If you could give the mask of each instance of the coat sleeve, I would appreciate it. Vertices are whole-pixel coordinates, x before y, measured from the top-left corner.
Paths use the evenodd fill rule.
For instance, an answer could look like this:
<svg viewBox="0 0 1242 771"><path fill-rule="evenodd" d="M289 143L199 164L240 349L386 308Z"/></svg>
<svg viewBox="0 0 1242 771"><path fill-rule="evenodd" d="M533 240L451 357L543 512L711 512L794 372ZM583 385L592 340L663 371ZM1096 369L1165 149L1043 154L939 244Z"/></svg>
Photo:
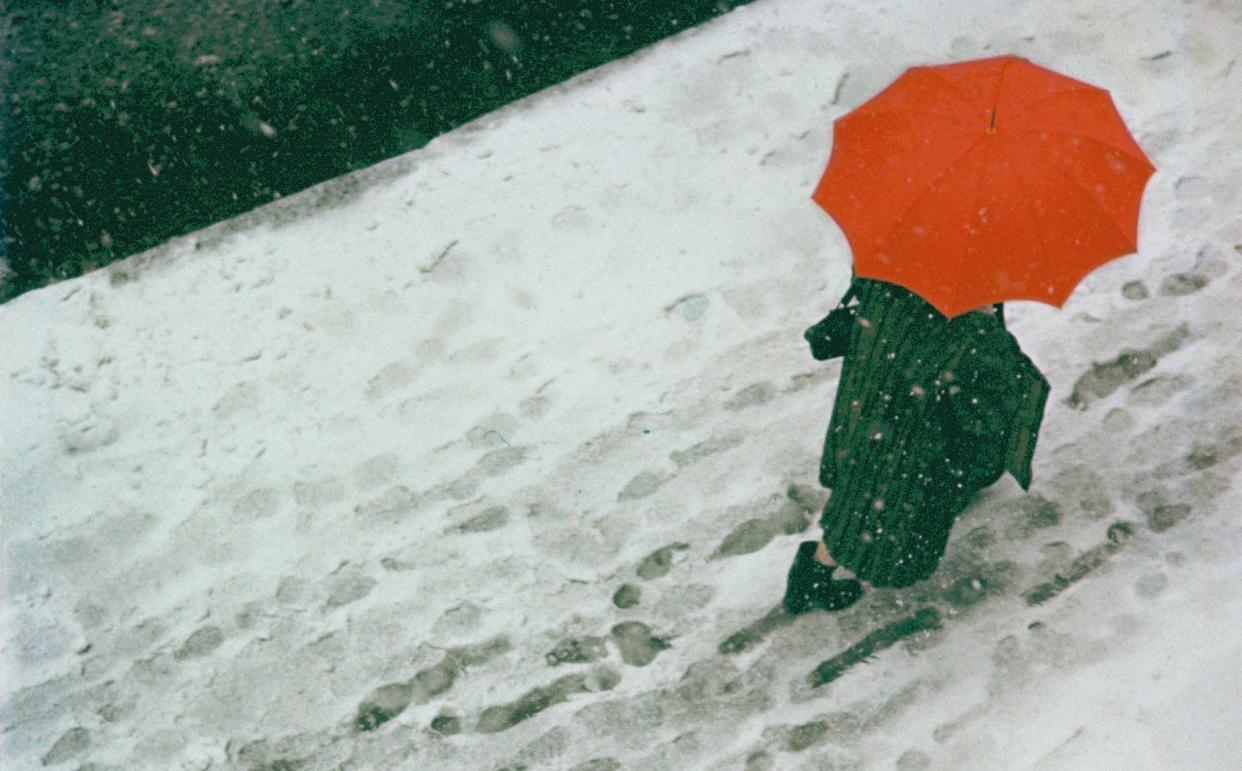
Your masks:
<svg viewBox="0 0 1242 771"><path fill-rule="evenodd" d="M856 306L849 306L848 302L857 289L856 280L843 297L838 306L823 319L805 331L803 336L810 346L812 355L817 360L821 361L843 356L848 349L849 339L857 312Z"/></svg>
<svg viewBox="0 0 1242 771"><path fill-rule="evenodd" d="M1029 489L1032 479L1032 461L1050 387L1048 381L1024 353L1019 356L1022 384L1019 390L1022 395L1021 404L1009 428L1008 445L1006 449L1006 467L1024 490Z"/></svg>
<svg viewBox="0 0 1242 771"><path fill-rule="evenodd" d="M951 450L967 479L977 486L991 484L1007 469L1023 489L1029 489L1032 479L1032 461L1049 389L1048 381L1021 350L1016 341L999 323L995 328L979 336L987 342L967 348L955 363L953 383L941 392L946 406L946 428L953 438ZM985 328L992 323L985 319L976 323Z"/></svg>
<svg viewBox="0 0 1242 771"><path fill-rule="evenodd" d="M950 373L943 392L954 429L974 438L1000 438L1006 435L1015 414L1020 407L1026 389L1021 377L1023 371L1019 366L1020 351L1014 338L992 317L979 325L978 342L965 349Z"/></svg>

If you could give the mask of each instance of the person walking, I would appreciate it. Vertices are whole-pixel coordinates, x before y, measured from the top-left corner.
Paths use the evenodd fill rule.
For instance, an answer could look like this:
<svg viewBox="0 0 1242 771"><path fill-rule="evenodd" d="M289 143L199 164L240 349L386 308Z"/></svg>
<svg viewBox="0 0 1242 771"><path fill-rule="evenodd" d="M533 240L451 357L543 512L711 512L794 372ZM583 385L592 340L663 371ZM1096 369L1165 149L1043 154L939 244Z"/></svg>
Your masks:
<svg viewBox="0 0 1242 771"><path fill-rule="evenodd" d="M788 575L784 606L793 615L813 609L840 610L859 600L865 583L875 587L901 587L929 577L939 567L954 520L978 491L996 482L1007 468L1025 489L1030 483L1030 465L1049 385L1004 326L1002 303L947 318L915 293L889 282L855 278L838 308L804 334L817 360L844 359L819 471L820 484L832 490L820 520L824 539L801 543ZM851 571L853 578L833 577L838 567Z"/></svg>
<svg viewBox="0 0 1242 771"><path fill-rule="evenodd" d="M1002 302L1025 299L1061 307L1083 277L1101 264L1136 250L1140 202L1155 168L1124 125L1109 91L1010 54L906 69L894 82L834 122L830 159L811 197L840 227L850 247L855 278L841 305L805 333L816 359L844 358L818 476L831 493L821 518L823 540L802 543L788 575L784 606L791 613L848 607L860 598L864 583L877 587L903 587L933 575L943 556L952 524L974 495L1009 470L1025 490L1030 484L1032 458L1049 384L1005 328Z"/></svg>

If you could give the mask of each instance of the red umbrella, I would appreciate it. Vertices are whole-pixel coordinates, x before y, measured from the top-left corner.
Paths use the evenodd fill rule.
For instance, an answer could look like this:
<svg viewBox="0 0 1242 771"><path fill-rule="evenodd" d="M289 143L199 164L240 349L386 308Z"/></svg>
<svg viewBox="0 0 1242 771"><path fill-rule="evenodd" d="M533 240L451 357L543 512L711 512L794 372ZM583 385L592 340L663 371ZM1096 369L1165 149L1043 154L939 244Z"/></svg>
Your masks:
<svg viewBox="0 0 1242 771"><path fill-rule="evenodd" d="M832 153L827 168L812 197L842 228L853 252L855 276L892 282L915 292L949 317L995 302L1028 298L1060 307L1080 280L1099 265L1137 249L1137 220L1143 189L1155 169L1126 129L1108 92L1011 55L936 66L911 68L870 100L834 122Z"/></svg>

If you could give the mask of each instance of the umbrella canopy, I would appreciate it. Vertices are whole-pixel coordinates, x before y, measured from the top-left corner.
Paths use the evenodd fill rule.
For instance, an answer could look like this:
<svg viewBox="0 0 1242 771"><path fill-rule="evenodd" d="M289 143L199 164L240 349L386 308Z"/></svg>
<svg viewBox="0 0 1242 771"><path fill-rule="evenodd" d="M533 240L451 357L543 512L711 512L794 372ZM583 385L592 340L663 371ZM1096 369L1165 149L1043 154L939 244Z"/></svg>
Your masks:
<svg viewBox="0 0 1242 771"><path fill-rule="evenodd" d="M1107 91L1009 55L937 66L910 68L886 89L834 122L832 152L826 169L812 197L841 226L853 253L855 275L892 282L913 291L949 317L989 304L1023 298L1061 306L1082 277L1103 263L1136 250L1139 206L1145 185L1155 169L1128 132Z"/></svg>

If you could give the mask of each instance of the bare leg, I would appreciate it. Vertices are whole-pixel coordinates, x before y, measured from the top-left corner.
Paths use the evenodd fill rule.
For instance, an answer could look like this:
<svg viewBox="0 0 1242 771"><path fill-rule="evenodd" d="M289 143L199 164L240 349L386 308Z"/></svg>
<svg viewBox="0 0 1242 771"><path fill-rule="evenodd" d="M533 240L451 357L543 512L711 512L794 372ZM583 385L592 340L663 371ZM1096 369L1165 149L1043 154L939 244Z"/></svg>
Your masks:
<svg viewBox="0 0 1242 771"><path fill-rule="evenodd" d="M822 564L830 567L838 565L831 557L824 543L820 541L815 555L815 559Z"/></svg>
<svg viewBox="0 0 1242 771"><path fill-rule="evenodd" d="M828 567L839 568L839 577L847 579L854 578L854 574L850 571L842 566L833 559L828 551L824 542L820 541L815 554L816 561Z"/></svg>

